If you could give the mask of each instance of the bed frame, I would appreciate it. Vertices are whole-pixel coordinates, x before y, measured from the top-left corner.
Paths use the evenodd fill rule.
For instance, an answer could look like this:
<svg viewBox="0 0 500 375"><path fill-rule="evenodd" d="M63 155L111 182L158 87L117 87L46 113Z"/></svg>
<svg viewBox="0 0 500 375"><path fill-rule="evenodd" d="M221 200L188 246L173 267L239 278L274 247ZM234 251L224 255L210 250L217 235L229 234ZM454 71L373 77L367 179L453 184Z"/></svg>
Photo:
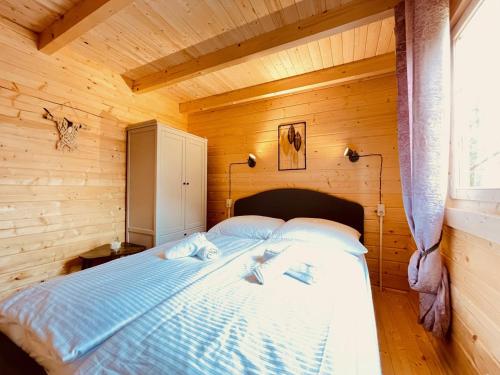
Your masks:
<svg viewBox="0 0 500 375"><path fill-rule="evenodd" d="M46 375L45 370L33 359L6 336L0 332L0 373L12 375Z"/></svg>
<svg viewBox="0 0 500 375"><path fill-rule="evenodd" d="M317 191L302 189L276 189L262 192L254 195L239 199L234 203L234 216L249 215L259 215L280 218L286 221L296 217L304 217L321 218L336 221L352 227L361 233L360 243L363 243L364 223L364 209L360 204ZM44 370L31 357L18 347L6 336L0 333L0 365L1 373L12 375L32 375L45 374Z"/></svg>
<svg viewBox="0 0 500 375"><path fill-rule="evenodd" d="M322 218L342 223L356 229L361 235L360 242L364 244L364 209L360 204L317 191L302 189L277 189L262 192L257 194L236 200L234 207L234 216L249 215L259 215L280 218L286 221L296 217L301 217Z"/></svg>

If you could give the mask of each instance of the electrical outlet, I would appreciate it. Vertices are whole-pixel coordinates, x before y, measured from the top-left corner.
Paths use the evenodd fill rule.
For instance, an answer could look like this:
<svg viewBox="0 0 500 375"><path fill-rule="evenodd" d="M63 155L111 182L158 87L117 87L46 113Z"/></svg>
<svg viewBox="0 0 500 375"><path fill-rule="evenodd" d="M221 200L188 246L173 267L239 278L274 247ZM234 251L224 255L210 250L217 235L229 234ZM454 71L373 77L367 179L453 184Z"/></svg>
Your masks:
<svg viewBox="0 0 500 375"><path fill-rule="evenodd" d="M228 209L232 207L232 203L233 203L232 199L226 199L226 208L228 208Z"/></svg>
<svg viewBox="0 0 500 375"><path fill-rule="evenodd" d="M381 217L385 216L385 204L381 203L380 202L377 206L377 216Z"/></svg>

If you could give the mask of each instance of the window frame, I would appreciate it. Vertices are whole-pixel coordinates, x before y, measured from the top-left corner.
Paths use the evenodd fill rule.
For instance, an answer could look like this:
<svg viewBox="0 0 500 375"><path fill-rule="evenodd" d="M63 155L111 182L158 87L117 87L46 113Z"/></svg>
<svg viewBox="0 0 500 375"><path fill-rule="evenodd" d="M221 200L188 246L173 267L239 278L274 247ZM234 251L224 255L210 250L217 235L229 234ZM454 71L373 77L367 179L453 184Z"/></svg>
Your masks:
<svg viewBox="0 0 500 375"><path fill-rule="evenodd" d="M460 185L460 157L462 150L462 139L456 126L454 120L454 102L455 104L453 86L455 79L454 65L455 51L455 45L458 38L470 20L485 0L469 0L463 13L451 30L451 112L450 117L451 121L450 134L451 147L450 177L450 196L454 199L479 201L490 202L500 202L500 188L468 187L464 187Z"/></svg>

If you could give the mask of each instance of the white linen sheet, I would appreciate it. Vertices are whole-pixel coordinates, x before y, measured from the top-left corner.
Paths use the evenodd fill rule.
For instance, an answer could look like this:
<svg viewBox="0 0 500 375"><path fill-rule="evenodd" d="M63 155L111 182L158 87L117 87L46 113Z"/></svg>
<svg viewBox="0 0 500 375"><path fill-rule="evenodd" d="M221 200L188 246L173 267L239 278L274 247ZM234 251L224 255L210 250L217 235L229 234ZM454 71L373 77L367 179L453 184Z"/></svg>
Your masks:
<svg viewBox="0 0 500 375"><path fill-rule="evenodd" d="M170 374L301 374L376 375L381 373L369 277L364 257L337 251L332 252L331 272L316 284L307 285L285 275L269 284L259 285L249 275L253 267L261 261L266 244L264 243L235 260L152 309L119 331L86 356L73 363L59 369L58 374Z"/></svg>
<svg viewBox="0 0 500 375"><path fill-rule="evenodd" d="M221 257L212 261L203 261L194 257L166 261L163 257L164 248L173 244L165 244L138 254L126 257L92 268L66 276L57 278L22 291L0 302L0 329L4 332L18 345L48 370L59 369L64 362L73 361L91 350L132 321L157 305L220 268L246 251L263 241L259 240L207 234L207 236L221 251Z"/></svg>

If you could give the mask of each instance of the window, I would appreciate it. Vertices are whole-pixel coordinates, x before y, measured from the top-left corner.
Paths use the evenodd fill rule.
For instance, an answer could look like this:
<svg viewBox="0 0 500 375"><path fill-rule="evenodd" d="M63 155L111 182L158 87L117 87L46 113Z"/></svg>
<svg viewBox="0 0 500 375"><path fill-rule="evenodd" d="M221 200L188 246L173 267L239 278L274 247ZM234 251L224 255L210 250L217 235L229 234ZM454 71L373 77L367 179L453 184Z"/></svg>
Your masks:
<svg viewBox="0 0 500 375"><path fill-rule="evenodd" d="M467 12L462 18L453 31L453 149L452 196L456 198L491 201L499 201L500 195L500 45L497 39L500 34L500 0L473 1Z"/></svg>

